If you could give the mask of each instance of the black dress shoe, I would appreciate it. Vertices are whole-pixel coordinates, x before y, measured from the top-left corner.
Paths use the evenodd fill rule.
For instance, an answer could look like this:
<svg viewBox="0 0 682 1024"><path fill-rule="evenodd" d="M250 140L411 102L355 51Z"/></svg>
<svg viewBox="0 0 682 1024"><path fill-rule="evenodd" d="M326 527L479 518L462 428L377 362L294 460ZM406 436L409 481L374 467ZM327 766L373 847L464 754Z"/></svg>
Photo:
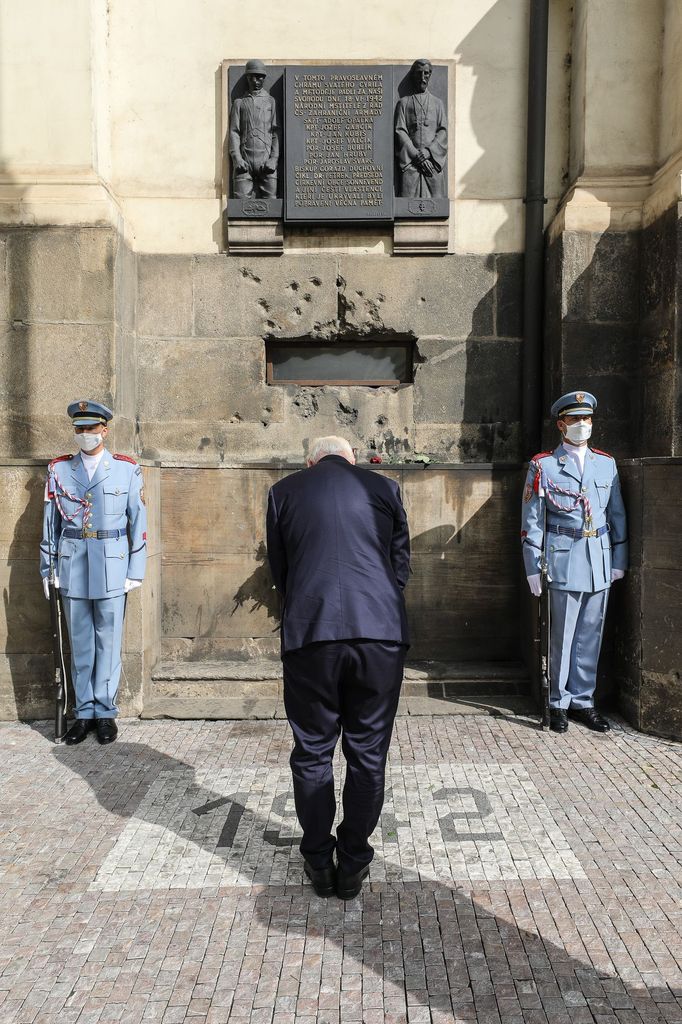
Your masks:
<svg viewBox="0 0 682 1024"><path fill-rule="evenodd" d="M80 743L85 740L89 732L91 732L94 726L93 720L89 719L76 719L75 721L65 734L64 743L68 745L74 745Z"/></svg>
<svg viewBox="0 0 682 1024"><path fill-rule="evenodd" d="M106 744L114 742L118 734L118 730L114 718L97 718L96 722L97 738L100 744Z"/></svg>
<svg viewBox="0 0 682 1024"><path fill-rule="evenodd" d="M305 861L304 866L305 875L310 879L316 894L321 897L326 898L330 897L336 894L336 869L333 864L328 867L321 869L314 869Z"/></svg>
<svg viewBox="0 0 682 1024"><path fill-rule="evenodd" d="M566 709L562 708L550 708L550 730L561 733L568 731L568 717Z"/></svg>
<svg viewBox="0 0 682 1024"><path fill-rule="evenodd" d="M569 714L571 718L583 724L590 729L599 732L606 732L610 731L610 725L607 719L602 716L594 707L588 707L584 708L573 708L569 709Z"/></svg>
<svg viewBox="0 0 682 1024"><path fill-rule="evenodd" d="M344 900L351 900L361 892L363 880L369 875L369 864L356 873L352 874L347 874L339 869L337 873L336 884L336 894L339 899Z"/></svg>

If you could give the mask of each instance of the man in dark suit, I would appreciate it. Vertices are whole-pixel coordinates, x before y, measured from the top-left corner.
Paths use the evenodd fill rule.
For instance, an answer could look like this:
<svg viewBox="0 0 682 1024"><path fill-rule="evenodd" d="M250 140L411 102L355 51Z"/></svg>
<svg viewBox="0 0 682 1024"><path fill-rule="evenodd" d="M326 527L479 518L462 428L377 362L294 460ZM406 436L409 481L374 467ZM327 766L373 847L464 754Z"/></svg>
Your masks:
<svg viewBox="0 0 682 1024"><path fill-rule="evenodd" d="M304 834L300 845L306 872L318 895L350 899L359 893L374 852L367 839L376 826L384 800L385 764L402 681L404 660L409 643L403 592L409 573L409 532L397 483L377 473L356 468L352 449L342 437L324 437L313 442L307 469L284 478L271 488L268 498L267 529L268 556L275 584L283 599L281 631L285 710L295 738L291 762L296 810ZM343 796L343 819L334 838L332 831L336 808L332 760L340 731L347 768ZM338 872L334 866L333 851L337 850Z"/></svg>

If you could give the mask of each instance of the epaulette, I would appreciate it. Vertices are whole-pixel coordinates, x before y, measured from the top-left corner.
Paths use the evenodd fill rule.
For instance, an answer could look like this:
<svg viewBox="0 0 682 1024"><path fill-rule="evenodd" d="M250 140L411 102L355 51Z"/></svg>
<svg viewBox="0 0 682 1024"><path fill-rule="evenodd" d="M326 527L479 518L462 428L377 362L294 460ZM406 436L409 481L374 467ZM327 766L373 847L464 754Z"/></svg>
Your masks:
<svg viewBox="0 0 682 1024"><path fill-rule="evenodd" d="M527 485L526 490L524 493L524 500L529 501L532 495L532 491L539 494L540 470L537 468L535 475L531 491L530 485ZM543 458L551 455L554 453L548 451L537 453L529 462L532 464Z"/></svg>
<svg viewBox="0 0 682 1024"><path fill-rule="evenodd" d="M602 455L614 460L615 462L614 456L609 453L606 452L595 448L590 449L593 453Z"/></svg>
<svg viewBox="0 0 682 1024"><path fill-rule="evenodd" d="M60 462L64 461L68 461L74 458L73 454L69 453L58 457L50 461L49 468Z"/></svg>
<svg viewBox="0 0 682 1024"><path fill-rule="evenodd" d="M136 460L126 455L118 453L114 453L113 458L120 461L124 461L132 464L137 465Z"/></svg>

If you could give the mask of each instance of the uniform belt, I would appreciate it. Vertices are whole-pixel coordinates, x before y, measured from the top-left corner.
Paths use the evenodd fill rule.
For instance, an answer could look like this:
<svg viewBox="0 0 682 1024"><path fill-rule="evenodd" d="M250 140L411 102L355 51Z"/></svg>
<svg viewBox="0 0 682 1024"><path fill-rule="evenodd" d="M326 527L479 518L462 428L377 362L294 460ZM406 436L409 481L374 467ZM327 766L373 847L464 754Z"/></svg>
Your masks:
<svg viewBox="0 0 682 1024"><path fill-rule="evenodd" d="M126 530L95 530L66 528L61 531L61 535L68 538L81 539L117 539L126 535Z"/></svg>
<svg viewBox="0 0 682 1024"><path fill-rule="evenodd" d="M548 524L546 528L549 533L567 536L576 539L587 537L598 537L609 531L608 523L594 530L589 530L559 526L560 525Z"/></svg>

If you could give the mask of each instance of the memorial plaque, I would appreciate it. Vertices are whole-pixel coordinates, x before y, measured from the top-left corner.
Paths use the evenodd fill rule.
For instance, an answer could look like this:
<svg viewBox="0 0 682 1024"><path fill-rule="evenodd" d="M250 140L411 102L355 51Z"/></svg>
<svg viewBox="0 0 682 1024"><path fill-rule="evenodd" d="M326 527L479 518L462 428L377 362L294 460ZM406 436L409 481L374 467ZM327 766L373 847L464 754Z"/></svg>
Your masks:
<svg viewBox="0 0 682 1024"><path fill-rule="evenodd" d="M389 66L354 65L350 66L287 66L285 74L285 220L306 222L388 220L393 218L394 172L393 123L393 69Z"/></svg>

